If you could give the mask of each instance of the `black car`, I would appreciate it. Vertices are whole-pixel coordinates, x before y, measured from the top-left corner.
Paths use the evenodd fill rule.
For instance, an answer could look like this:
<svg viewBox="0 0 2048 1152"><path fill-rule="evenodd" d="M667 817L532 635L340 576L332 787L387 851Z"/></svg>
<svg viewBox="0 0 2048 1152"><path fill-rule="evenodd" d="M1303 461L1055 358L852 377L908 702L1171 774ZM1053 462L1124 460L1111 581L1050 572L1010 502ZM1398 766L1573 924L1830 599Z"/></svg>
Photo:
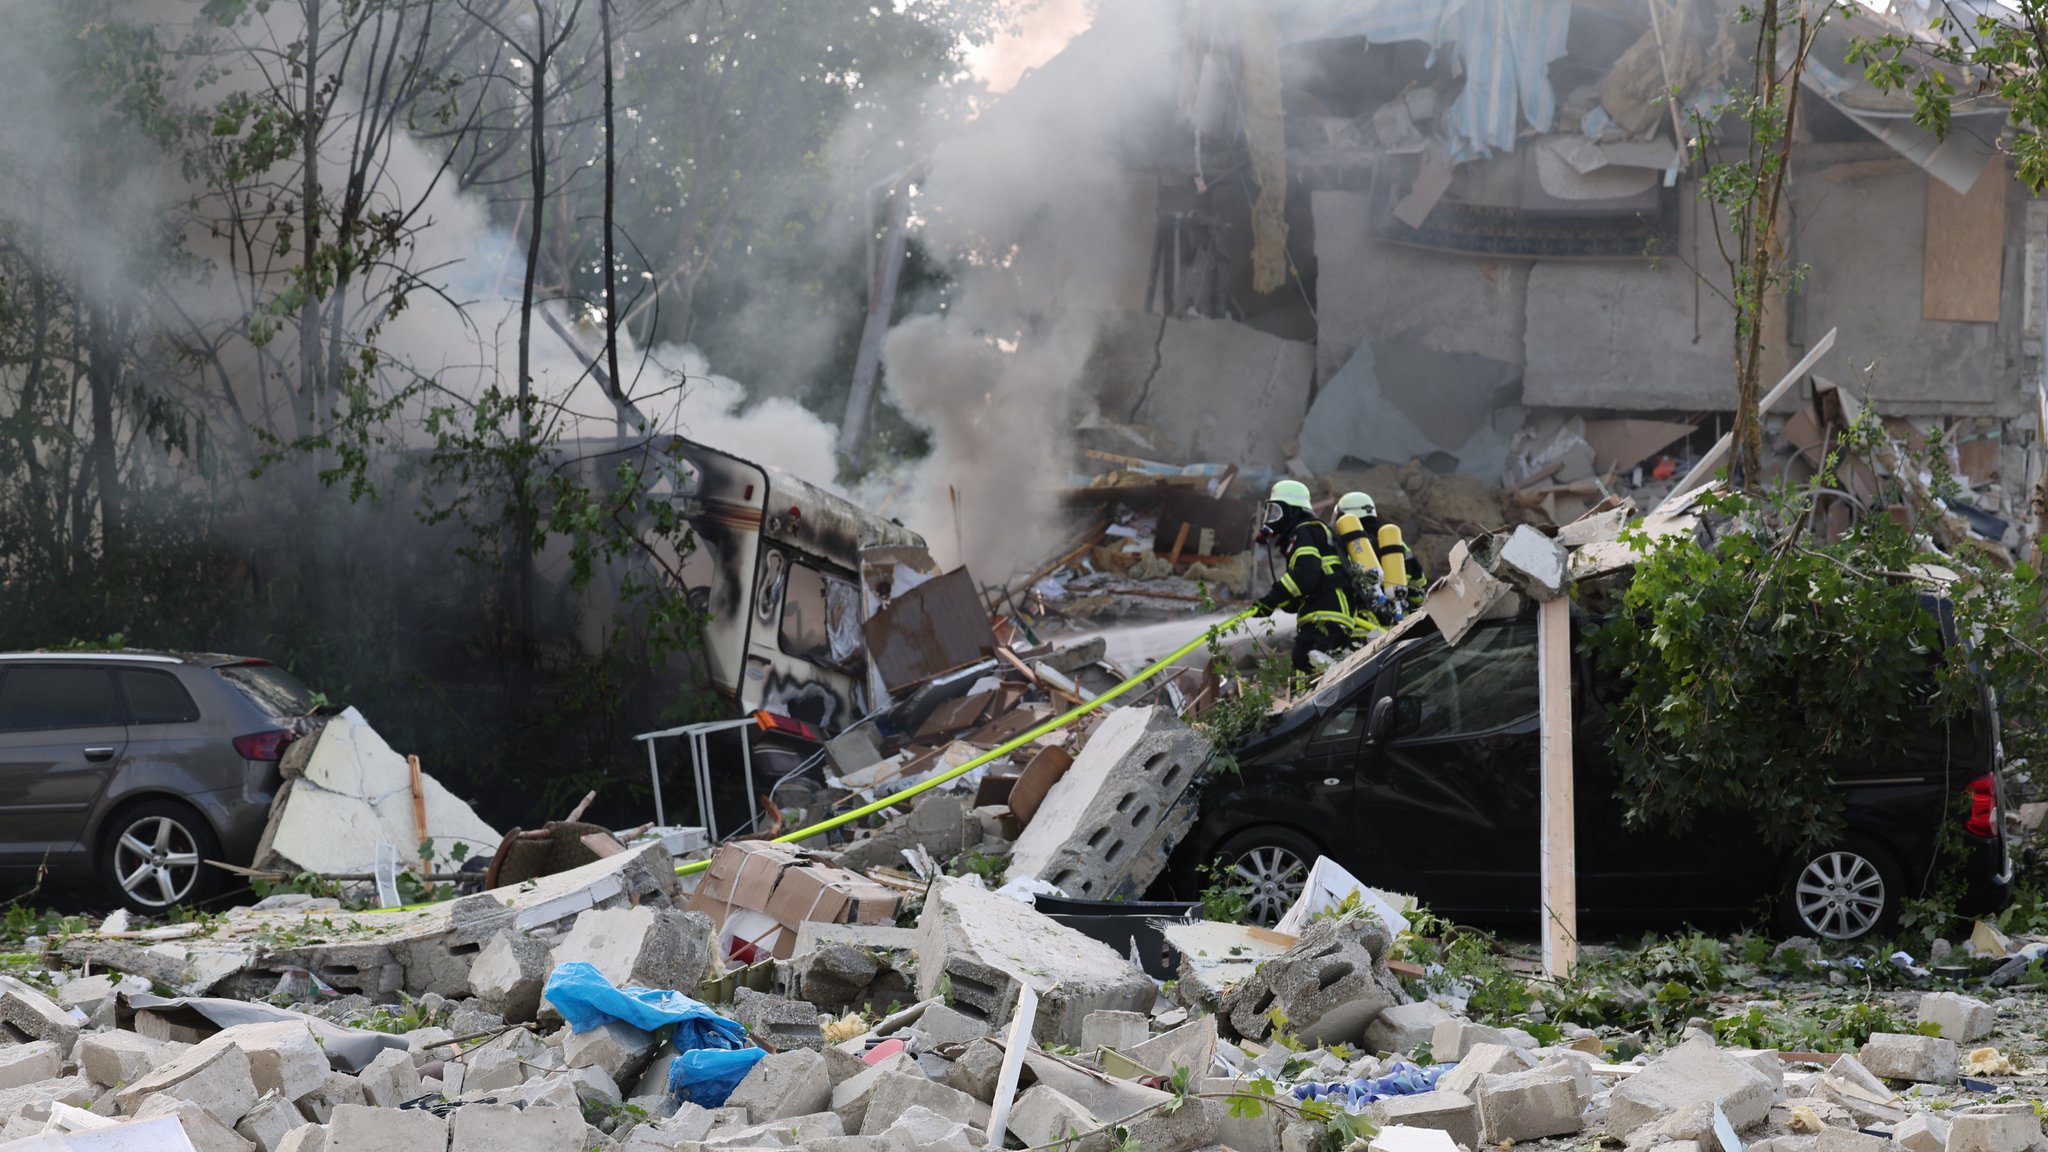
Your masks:
<svg viewBox="0 0 2048 1152"><path fill-rule="evenodd" d="M1377 889L1413 894L1435 912L1467 922L1534 926L1538 907L1539 740L1536 623L1527 615L1479 624L1453 648L1426 622L1327 683L1239 749L1240 774L1218 773L1205 788L1198 823L1175 854L1174 881L1184 895L1203 886L1196 867L1219 858L1251 893L1253 917L1271 924L1295 897L1315 857L1325 854ZM1752 820L1736 815L1703 818L1683 836L1624 828L1609 724L1602 705L1619 687L1573 646L1578 899L1584 921L1642 925L1744 917L1768 906L1783 933L1846 941L1888 929L1929 878L1942 824L1962 819L1970 878L1970 912L2003 906L2013 874L2003 834L1999 747L1989 705L1945 724L1930 709L1880 761L1832 766L1846 805L1846 831L1836 844L1790 853L1768 849Z"/></svg>

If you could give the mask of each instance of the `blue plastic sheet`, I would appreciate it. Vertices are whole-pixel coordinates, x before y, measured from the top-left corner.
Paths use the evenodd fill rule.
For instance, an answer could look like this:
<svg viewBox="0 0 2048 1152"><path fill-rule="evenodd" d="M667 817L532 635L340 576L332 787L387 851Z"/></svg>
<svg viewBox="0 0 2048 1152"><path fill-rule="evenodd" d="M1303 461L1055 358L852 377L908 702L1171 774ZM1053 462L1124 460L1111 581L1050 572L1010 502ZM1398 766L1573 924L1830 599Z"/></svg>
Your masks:
<svg viewBox="0 0 2048 1152"><path fill-rule="evenodd" d="M680 992L639 987L617 987L588 962L568 962L555 967L544 986L543 995L559 1011L575 1033L588 1032L616 1019L649 1032L674 1024L673 1045L679 1053L670 1070L670 1093L706 1107L719 1107L765 1052L751 1044L744 1027Z"/></svg>
<svg viewBox="0 0 2048 1152"><path fill-rule="evenodd" d="M1298 1085L1292 1090L1295 1098L1325 1100L1342 1105L1348 1113L1356 1113L1363 1110L1366 1105L1393 1097L1416 1095L1432 1091L1443 1074L1455 1066L1446 1064L1421 1067L1400 1062L1385 1076L1375 1079L1360 1078L1348 1082L1314 1083Z"/></svg>

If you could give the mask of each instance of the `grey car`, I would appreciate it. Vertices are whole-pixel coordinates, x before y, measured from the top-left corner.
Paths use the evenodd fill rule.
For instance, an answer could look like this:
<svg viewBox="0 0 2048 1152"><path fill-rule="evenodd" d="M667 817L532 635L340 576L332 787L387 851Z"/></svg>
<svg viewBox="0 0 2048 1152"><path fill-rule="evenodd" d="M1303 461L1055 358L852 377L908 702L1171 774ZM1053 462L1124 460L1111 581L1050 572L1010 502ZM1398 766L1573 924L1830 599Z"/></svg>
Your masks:
<svg viewBox="0 0 2048 1152"><path fill-rule="evenodd" d="M0 654L0 866L27 881L45 868L52 879L100 881L111 896L137 912L160 913L174 904L198 902L220 890L230 875L206 861L246 864L253 855L280 782L279 759L315 709L316 698L284 669L261 660L215 655L80 651Z"/></svg>

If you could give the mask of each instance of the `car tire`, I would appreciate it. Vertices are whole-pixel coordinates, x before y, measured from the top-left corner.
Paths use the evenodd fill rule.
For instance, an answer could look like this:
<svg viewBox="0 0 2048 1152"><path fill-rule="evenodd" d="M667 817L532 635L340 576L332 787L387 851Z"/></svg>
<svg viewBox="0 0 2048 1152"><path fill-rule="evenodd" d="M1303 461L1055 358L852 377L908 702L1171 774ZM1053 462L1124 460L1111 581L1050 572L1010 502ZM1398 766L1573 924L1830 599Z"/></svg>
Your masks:
<svg viewBox="0 0 2048 1152"><path fill-rule="evenodd" d="M96 859L96 871L110 896L132 911L148 915L161 915L176 905L197 905L213 895L220 886L221 872L204 862L221 857L218 839L202 816L188 805L172 800L149 800L116 812L107 824Z"/></svg>
<svg viewBox="0 0 2048 1152"><path fill-rule="evenodd" d="M1305 888L1309 872L1321 851L1313 841L1293 829L1276 825L1265 825L1241 830L1220 841L1210 859L1220 863L1230 878L1250 889L1247 923L1268 927L1276 924Z"/></svg>
<svg viewBox="0 0 2048 1152"><path fill-rule="evenodd" d="M1888 933L1897 926L1904 896L1903 875L1892 854L1869 839L1854 836L1837 845L1795 853L1784 874L1775 910L1779 929L1785 936L1800 936L1826 941L1848 942Z"/></svg>

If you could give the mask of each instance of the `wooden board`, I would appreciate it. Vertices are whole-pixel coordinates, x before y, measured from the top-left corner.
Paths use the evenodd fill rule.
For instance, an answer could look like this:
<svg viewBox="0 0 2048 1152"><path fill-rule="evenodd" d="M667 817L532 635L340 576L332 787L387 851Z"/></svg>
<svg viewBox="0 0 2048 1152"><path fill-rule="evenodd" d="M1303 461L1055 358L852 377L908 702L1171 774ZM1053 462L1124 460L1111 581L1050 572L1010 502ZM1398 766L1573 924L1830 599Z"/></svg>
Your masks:
<svg viewBox="0 0 2048 1152"><path fill-rule="evenodd" d="M2000 320L2007 178L2002 154L1992 156L1965 197L1930 176L1928 184L1923 286L1923 320L1992 323Z"/></svg>
<svg viewBox="0 0 2048 1152"><path fill-rule="evenodd" d="M1560 597L1541 604L1538 617L1540 728L1541 819L1540 872L1542 899L1543 967L1550 976L1565 979L1576 965L1578 940L1569 627L1570 598Z"/></svg>

